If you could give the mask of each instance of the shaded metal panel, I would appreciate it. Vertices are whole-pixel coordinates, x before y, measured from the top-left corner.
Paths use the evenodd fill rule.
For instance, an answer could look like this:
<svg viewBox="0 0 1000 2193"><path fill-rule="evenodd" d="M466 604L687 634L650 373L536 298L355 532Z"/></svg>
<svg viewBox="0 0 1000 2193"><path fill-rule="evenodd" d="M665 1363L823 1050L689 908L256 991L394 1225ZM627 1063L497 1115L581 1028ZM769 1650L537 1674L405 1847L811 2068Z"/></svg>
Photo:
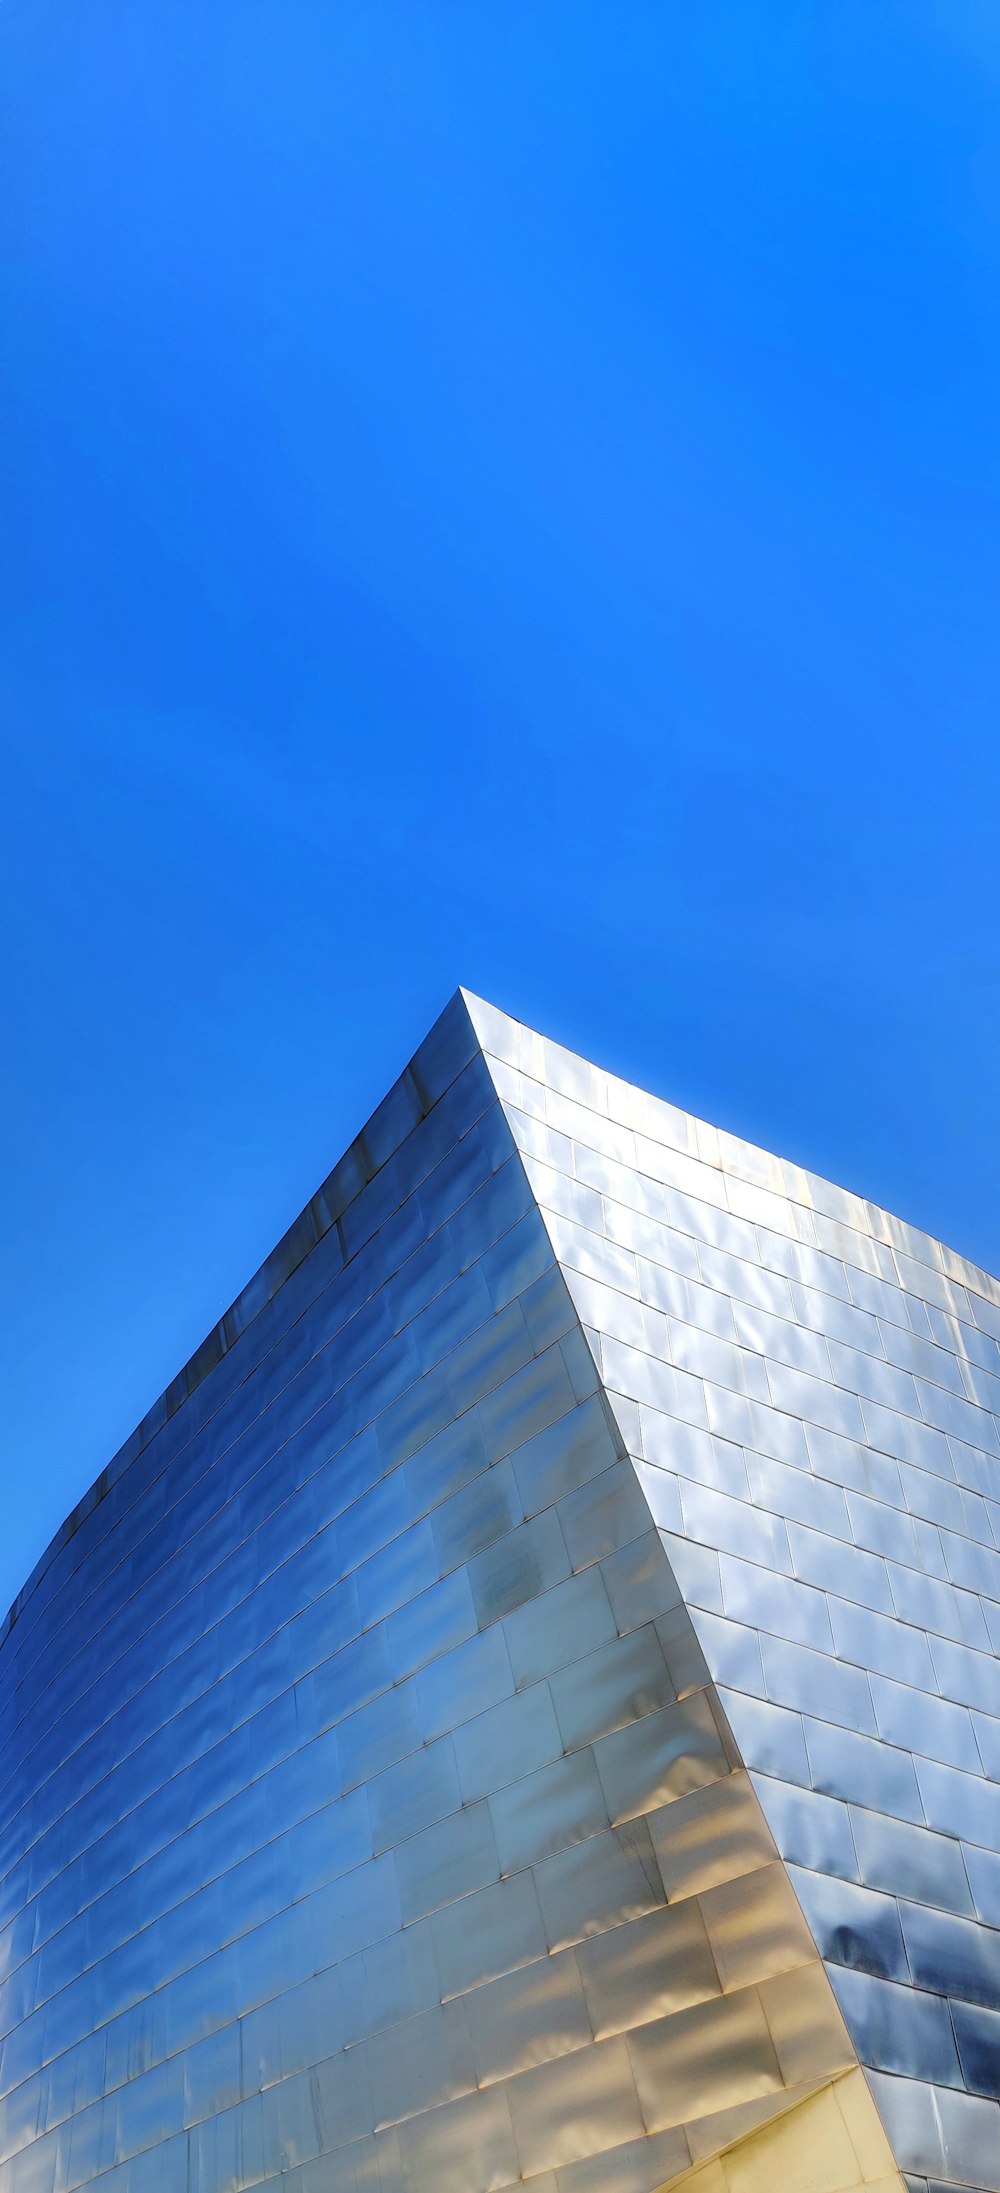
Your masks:
<svg viewBox="0 0 1000 2193"><path fill-rule="evenodd" d="M939 1244L856 1198L607 1077L587 1075L563 1053L505 1022L502 1100L571 1292L592 1340L617 1421L736 1740L867 2063L878 2065L880 2103L907 2171L992 2188L1000 2177L983 2144L997 2134L971 2019L995 2016L994 1928L1000 1918L1000 1285ZM489 1059L495 1022L469 1006ZM956 2041L964 2018L968 2063L979 2062L977 2090ZM935 2090L932 2116L918 2098Z"/></svg>

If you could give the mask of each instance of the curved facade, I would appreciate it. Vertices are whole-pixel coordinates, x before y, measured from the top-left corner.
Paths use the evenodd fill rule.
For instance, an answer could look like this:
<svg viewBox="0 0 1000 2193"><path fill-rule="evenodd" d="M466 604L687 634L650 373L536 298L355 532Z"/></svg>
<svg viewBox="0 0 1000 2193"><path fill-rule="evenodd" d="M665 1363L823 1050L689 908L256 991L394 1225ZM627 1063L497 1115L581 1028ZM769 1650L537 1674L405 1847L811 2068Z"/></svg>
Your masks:
<svg viewBox="0 0 1000 2193"><path fill-rule="evenodd" d="M606 2193L1000 2189L1000 1286L900 1222L605 1075L461 993L291 1233L65 1525L10 1612L0 1653L0 2193L238 2193L257 2186L299 2193Z"/></svg>

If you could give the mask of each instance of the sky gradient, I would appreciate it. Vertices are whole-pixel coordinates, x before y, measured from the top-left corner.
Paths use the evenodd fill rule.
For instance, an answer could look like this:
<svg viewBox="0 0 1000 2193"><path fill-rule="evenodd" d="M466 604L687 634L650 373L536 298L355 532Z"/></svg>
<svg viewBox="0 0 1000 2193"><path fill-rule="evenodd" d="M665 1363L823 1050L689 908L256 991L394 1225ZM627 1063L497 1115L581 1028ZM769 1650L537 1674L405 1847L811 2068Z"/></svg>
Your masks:
<svg viewBox="0 0 1000 2193"><path fill-rule="evenodd" d="M0 14L0 280L3 284L0 905L4 941L3 1528L0 1600L5 1607L58 1523L304 1204L460 981L627 1077L868 1195L999 1269L997 944L1000 32L987 4L836 5L596 0L219 0L6 0Z"/></svg>

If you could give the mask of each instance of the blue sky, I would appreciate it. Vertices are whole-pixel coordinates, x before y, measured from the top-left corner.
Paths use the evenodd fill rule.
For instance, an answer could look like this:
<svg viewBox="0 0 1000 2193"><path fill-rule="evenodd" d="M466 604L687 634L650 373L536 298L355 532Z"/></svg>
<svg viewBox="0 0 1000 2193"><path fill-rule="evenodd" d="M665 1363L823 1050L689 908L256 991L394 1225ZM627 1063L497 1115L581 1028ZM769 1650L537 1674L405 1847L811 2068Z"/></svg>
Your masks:
<svg viewBox="0 0 1000 2193"><path fill-rule="evenodd" d="M3 283L0 904L5 950L3 1305L4 1605L63 1516L309 1196L459 981L633 1079L867 1193L999 1268L997 945L1000 34L992 5L610 0L218 0L6 0L0 14L0 279Z"/></svg>

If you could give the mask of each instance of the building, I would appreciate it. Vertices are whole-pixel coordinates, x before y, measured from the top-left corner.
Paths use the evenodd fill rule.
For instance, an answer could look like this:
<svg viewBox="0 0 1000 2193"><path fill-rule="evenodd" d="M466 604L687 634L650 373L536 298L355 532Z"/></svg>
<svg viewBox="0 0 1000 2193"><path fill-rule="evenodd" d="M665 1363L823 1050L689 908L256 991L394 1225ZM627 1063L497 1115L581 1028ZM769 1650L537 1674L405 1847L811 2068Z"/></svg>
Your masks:
<svg viewBox="0 0 1000 2193"><path fill-rule="evenodd" d="M242 2193L493 2193L523 2183L537 2193L830 2193L1000 2185L1000 1285L885 1213L609 1077L461 992L301 1218L60 1531L11 1610L0 1646L0 2193Z"/></svg>

